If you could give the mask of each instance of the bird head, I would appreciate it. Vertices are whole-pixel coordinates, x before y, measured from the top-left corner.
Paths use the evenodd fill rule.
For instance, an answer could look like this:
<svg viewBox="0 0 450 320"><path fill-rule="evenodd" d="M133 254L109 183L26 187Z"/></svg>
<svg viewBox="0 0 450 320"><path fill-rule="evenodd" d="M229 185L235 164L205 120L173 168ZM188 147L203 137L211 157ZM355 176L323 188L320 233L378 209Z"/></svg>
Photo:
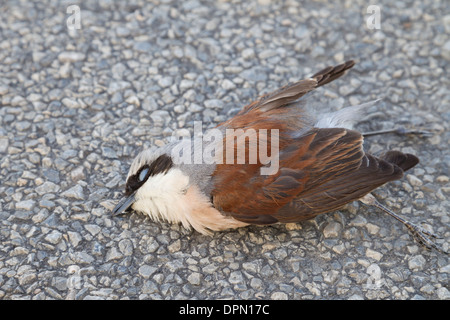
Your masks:
<svg viewBox="0 0 450 320"><path fill-rule="evenodd" d="M153 148L142 151L133 161L130 167L125 186L125 195L113 210L112 215L118 215L133 210L148 215L152 220L159 221L163 220L172 223L180 223L187 229L193 228L202 233L209 234L208 229L216 229L221 227L215 225L221 222L222 218L215 218L220 214L212 205L210 200L211 180L211 175L215 168L215 164L194 164L190 161L184 162L180 160L179 151L185 152L192 156L190 151L193 147L190 142L177 141L160 148Z"/></svg>
<svg viewBox="0 0 450 320"><path fill-rule="evenodd" d="M154 148L141 151L131 164L126 181L124 197L113 210L113 214L116 215L132 210L145 213L155 220L161 219L171 221L173 220L178 222L176 217L170 217L171 214L180 210L176 207L181 204L184 195L186 194L191 182L189 176L182 171L180 167L176 165L170 153L170 149L166 147L158 149Z"/></svg>

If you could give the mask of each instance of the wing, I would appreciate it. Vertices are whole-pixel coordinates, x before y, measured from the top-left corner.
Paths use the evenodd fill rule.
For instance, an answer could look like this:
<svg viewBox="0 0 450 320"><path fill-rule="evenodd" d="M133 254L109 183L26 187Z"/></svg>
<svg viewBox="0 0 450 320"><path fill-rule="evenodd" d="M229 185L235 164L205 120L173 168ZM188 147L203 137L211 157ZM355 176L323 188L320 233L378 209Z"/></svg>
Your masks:
<svg viewBox="0 0 450 320"><path fill-rule="evenodd" d="M213 176L215 188L212 192L214 206L220 210L231 215L236 219L250 224L269 224L279 222L295 222L311 218L318 214L335 210L350 202L358 199L386 182L398 179L404 174L402 168L396 164L364 153L362 146L363 138L361 134L355 131L339 128L330 128L326 129L315 129L301 138L286 140L280 143L288 147L281 148L279 170L274 176L261 176L259 170L262 164L246 165L218 165ZM398 152L386 156L405 162L405 158ZM406 155L411 166L414 156Z"/></svg>
<svg viewBox="0 0 450 320"><path fill-rule="evenodd" d="M310 78L302 80L292 84L289 84L271 93L264 95L252 103L246 106L235 116L229 120L219 125L219 127L241 129L251 128L258 129L266 128L267 129L281 129L285 126L292 130L299 130L305 127L310 126L309 119L301 108L289 108L293 103L309 92L342 76L346 71L354 66L355 62L351 60L333 67L328 67L316 73Z"/></svg>
<svg viewBox="0 0 450 320"><path fill-rule="evenodd" d="M215 207L239 220L254 224L269 224L277 222L292 222L310 218L318 214L335 210L350 202L358 199L384 183L398 179L403 175L403 171L415 165L418 161L416 157L395 151L387 152L384 159L365 154L362 147L363 139L360 133L342 128L313 128L303 116L301 108L291 108L287 106L312 90L338 78L354 65L353 60L337 66L326 68L309 78L286 86L257 100L244 108L236 116L219 126L226 129L279 129L280 134L279 149L279 169L275 175L264 176L260 174L262 163L250 164L225 164L217 165L213 177L212 201ZM251 145L244 145L247 151L251 149Z"/></svg>
<svg viewBox="0 0 450 320"><path fill-rule="evenodd" d="M322 183L317 183L312 185L276 213L277 220L283 222L296 222L302 220L311 218L319 214L336 210L348 203L361 198L373 190L387 182L399 179L403 176L403 172L415 166L420 161L416 156L409 154L405 154L398 151L389 151L381 159L368 154L364 154L357 169L342 175L338 175Z"/></svg>
<svg viewBox="0 0 450 320"><path fill-rule="evenodd" d="M330 66L314 74L311 78L302 80L285 86L271 93L264 95L254 102L243 108L238 114L239 115L246 114L252 111L260 111L265 112L285 106L297 100L309 92L342 76L346 71L354 66L355 62L351 60L333 67Z"/></svg>

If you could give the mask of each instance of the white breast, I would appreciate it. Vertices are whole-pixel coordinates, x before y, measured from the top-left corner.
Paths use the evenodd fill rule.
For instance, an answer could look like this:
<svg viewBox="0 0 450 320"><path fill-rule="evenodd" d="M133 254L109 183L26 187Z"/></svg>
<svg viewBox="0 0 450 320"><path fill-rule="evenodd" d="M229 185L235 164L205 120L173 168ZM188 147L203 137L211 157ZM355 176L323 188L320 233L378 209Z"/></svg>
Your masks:
<svg viewBox="0 0 450 320"><path fill-rule="evenodd" d="M172 168L166 173L159 174L151 177L136 191L135 202L132 207L135 210L146 214L152 219L156 221L163 220L173 223L180 223L187 229L193 228L197 231L203 234L210 234L212 230L222 230L240 227L247 225L247 224L236 220L229 216L225 216L212 206L207 196L195 185L191 185L188 175L185 175L179 168Z"/></svg>
<svg viewBox="0 0 450 320"><path fill-rule="evenodd" d="M133 209L144 213L154 220L158 221L161 220L177 223L181 222L186 227L190 227L186 217L186 209L183 197L189 186L189 177L183 174L180 169L172 168L167 173L163 173L152 176L138 189L133 206Z"/></svg>

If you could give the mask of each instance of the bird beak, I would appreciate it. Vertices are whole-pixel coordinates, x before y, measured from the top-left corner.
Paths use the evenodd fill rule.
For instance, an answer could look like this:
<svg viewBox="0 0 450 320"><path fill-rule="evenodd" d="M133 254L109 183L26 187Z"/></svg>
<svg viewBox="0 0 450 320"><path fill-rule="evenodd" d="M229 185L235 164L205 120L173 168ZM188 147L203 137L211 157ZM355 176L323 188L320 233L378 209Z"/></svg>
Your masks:
<svg viewBox="0 0 450 320"><path fill-rule="evenodd" d="M131 194L132 195L127 196L120 200L120 201L113 210L112 213L113 216L116 216L121 214L128 210L132 206L135 201L135 197L136 191Z"/></svg>

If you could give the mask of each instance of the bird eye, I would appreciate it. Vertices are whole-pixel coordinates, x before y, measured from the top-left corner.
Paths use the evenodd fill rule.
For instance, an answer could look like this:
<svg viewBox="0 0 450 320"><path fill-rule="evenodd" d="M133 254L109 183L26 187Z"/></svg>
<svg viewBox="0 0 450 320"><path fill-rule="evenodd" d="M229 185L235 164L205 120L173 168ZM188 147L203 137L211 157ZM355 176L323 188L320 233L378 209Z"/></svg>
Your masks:
<svg viewBox="0 0 450 320"><path fill-rule="evenodd" d="M140 182L144 181L144 180L146 177L149 170L149 168L146 168L144 169L140 172L138 177L139 181L142 181Z"/></svg>

